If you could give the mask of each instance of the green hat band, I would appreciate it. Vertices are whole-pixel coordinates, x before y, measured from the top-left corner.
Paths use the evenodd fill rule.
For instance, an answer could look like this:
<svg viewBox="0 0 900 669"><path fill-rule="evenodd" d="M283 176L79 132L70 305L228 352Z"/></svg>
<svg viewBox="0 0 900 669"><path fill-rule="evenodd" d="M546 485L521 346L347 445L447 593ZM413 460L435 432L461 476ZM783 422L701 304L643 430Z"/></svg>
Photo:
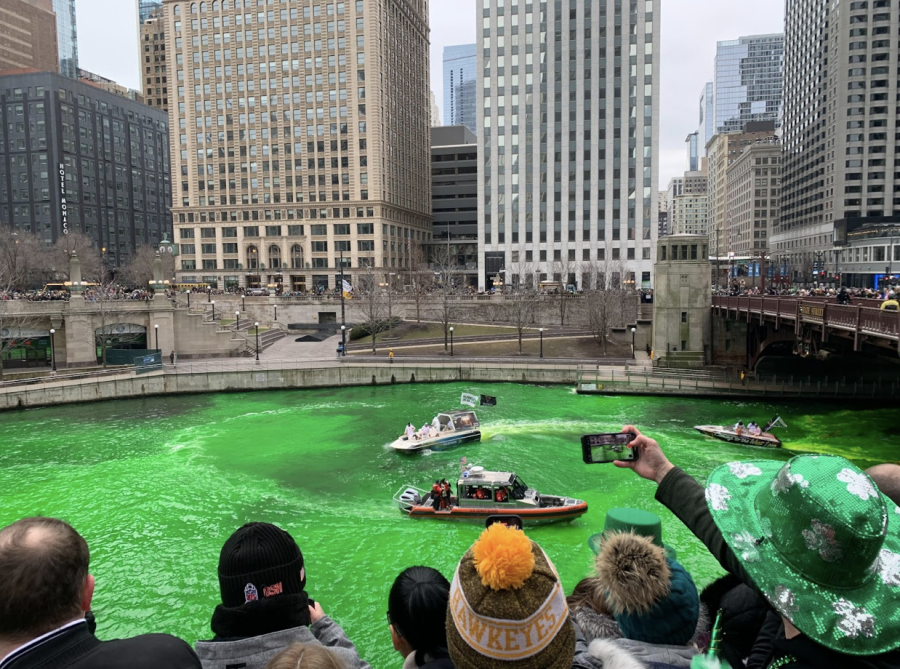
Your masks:
<svg viewBox="0 0 900 669"><path fill-rule="evenodd" d="M858 588L876 575L871 568L883 545L888 522L885 504L866 475L846 467L837 474L837 480L847 483L851 494L845 496L839 514L834 507L834 488L816 480L822 472L803 468L803 461L790 461L783 466L771 484L760 490L754 499L754 508L764 536L757 541L770 541L783 559L808 580L830 588ZM792 470L793 463L808 471L806 476Z"/></svg>

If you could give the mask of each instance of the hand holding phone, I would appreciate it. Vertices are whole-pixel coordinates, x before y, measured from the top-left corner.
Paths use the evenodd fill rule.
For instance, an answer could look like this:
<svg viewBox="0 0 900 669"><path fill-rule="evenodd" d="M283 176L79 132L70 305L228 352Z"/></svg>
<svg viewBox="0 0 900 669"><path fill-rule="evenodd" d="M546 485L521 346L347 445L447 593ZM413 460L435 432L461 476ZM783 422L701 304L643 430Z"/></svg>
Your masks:
<svg viewBox="0 0 900 669"><path fill-rule="evenodd" d="M584 435L581 440L583 460L586 464L599 464L617 461L627 462L636 460L638 456L637 450L627 447L636 437L636 433L626 432L624 433L604 433Z"/></svg>

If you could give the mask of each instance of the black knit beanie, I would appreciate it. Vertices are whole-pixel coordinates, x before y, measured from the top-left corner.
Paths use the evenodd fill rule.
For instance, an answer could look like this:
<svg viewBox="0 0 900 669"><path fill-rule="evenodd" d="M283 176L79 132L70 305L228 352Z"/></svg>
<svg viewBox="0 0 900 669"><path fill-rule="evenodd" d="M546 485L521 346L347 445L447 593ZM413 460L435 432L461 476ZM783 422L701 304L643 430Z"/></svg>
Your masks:
<svg viewBox="0 0 900 669"><path fill-rule="evenodd" d="M301 575L304 562L300 549L290 534L272 524L254 522L246 524L236 531L225 543L220 554L218 572L222 602L225 607L237 607L252 601L264 600L284 594L301 594L305 588L305 574Z"/></svg>

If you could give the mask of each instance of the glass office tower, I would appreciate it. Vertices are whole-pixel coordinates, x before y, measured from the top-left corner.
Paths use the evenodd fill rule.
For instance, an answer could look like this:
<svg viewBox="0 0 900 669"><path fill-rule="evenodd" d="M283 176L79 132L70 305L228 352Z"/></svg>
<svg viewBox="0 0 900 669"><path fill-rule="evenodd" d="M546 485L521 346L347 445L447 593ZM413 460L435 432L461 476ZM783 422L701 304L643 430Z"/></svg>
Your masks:
<svg viewBox="0 0 900 669"><path fill-rule="evenodd" d="M718 42L715 63L714 90L715 133L742 131L746 123L756 121L775 121L778 128L781 122L784 52L784 36L779 34L740 37L734 40Z"/></svg>
<svg viewBox="0 0 900 669"><path fill-rule="evenodd" d="M477 135L478 121L476 110L477 94L476 90L477 72L477 53L475 44L445 47L443 56L444 110L444 125L464 125Z"/></svg>
<svg viewBox="0 0 900 669"><path fill-rule="evenodd" d="M57 31L60 73L71 78L78 78L78 66L77 29L75 7L75 0L53 0L53 8L57 18Z"/></svg>

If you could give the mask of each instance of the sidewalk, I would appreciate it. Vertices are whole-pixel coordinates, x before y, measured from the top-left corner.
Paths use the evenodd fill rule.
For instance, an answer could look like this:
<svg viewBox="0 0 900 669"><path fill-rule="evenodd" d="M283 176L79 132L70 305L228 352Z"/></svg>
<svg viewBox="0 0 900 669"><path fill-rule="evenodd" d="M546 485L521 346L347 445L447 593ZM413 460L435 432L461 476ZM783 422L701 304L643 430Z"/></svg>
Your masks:
<svg viewBox="0 0 900 669"><path fill-rule="evenodd" d="M321 342L296 342L295 340L303 335L289 331L287 335L260 353L260 360L326 360L332 358L337 360L337 348L341 341L340 335L333 336Z"/></svg>

